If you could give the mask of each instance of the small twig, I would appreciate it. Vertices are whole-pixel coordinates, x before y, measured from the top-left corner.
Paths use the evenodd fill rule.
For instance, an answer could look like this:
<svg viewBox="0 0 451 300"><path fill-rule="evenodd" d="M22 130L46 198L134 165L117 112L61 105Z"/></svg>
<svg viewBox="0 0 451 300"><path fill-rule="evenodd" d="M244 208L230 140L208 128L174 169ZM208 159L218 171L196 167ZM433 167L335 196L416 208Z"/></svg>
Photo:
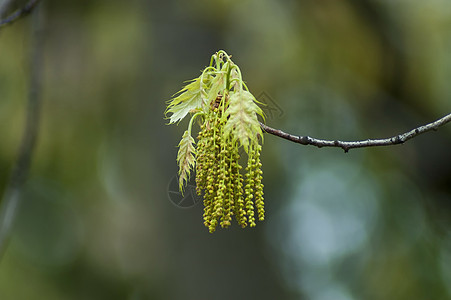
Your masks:
<svg viewBox="0 0 451 300"><path fill-rule="evenodd" d="M29 91L24 132L22 138L16 162L12 169L11 174L3 195L0 208L0 259L6 248L14 221L17 215L17 210L21 200L22 190L30 170L31 159L37 138L39 126L39 115L41 103L40 95L41 88L43 43L41 34L42 20L41 11L37 10L32 16L31 51L30 72Z"/></svg>
<svg viewBox="0 0 451 300"><path fill-rule="evenodd" d="M25 6L20 9L17 10L13 13L7 17L1 20L0 21L0 28L10 24L22 17L28 15L33 10L40 0L30 0Z"/></svg>
<svg viewBox="0 0 451 300"><path fill-rule="evenodd" d="M436 130L440 127L451 121L451 113L433 122L416 128L404 133L389 138L381 139L370 139L359 141L322 140L306 136L296 136L268 126L262 123L260 123L263 130L268 133L288 140L297 143L304 145L312 145L319 148L324 147L337 147L341 148L346 152L353 148L359 148L379 146L387 146L401 144L421 134L432 130Z"/></svg>

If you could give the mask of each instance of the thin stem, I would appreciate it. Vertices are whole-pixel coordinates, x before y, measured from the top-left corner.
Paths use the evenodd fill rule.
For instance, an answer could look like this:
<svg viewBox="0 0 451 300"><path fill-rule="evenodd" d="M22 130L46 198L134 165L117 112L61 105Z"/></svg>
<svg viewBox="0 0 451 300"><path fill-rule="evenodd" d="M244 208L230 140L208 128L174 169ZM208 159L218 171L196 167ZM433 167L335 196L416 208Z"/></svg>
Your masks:
<svg viewBox="0 0 451 300"><path fill-rule="evenodd" d="M222 55L226 57L227 61L231 61L230 57L224 50L220 50L216 53L218 56Z"/></svg>
<svg viewBox="0 0 451 300"><path fill-rule="evenodd" d="M193 122L197 116L204 114L203 112L198 112L194 114L191 118L189 122L188 128L188 132L190 136L191 135L192 125Z"/></svg>
<svg viewBox="0 0 451 300"><path fill-rule="evenodd" d="M209 67L213 67L213 63L215 60L216 53L215 55L214 53L211 57L211 58L210 62Z"/></svg>
<svg viewBox="0 0 451 300"><path fill-rule="evenodd" d="M230 91L231 87L230 88L231 82L231 73L233 69L233 63L228 65L230 66L227 68L226 77L226 91Z"/></svg>
<svg viewBox="0 0 451 300"><path fill-rule="evenodd" d="M358 141L323 140L306 136L298 136L287 133L277 129L272 128L262 123L259 123L265 132L285 139L297 143L304 145L311 145L319 148L324 147L336 147L341 148L346 152L354 148L359 148L381 146L387 146L401 144L423 133L430 131L435 130L451 121L451 113L435 121L413 129L407 132L384 139L370 139Z"/></svg>
<svg viewBox="0 0 451 300"><path fill-rule="evenodd" d="M222 57L217 53L215 57L216 66L216 70L221 70L221 65Z"/></svg>

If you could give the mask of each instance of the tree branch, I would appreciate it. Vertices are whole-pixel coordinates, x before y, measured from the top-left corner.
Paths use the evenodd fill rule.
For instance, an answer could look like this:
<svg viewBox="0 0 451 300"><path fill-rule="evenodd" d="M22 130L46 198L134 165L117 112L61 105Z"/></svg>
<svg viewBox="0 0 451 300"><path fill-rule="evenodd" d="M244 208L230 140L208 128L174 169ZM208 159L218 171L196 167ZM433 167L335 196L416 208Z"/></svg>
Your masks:
<svg viewBox="0 0 451 300"><path fill-rule="evenodd" d="M28 15L34 8L37 5L40 0L30 0L25 6L20 9L17 10L13 13L7 17L1 20L0 21L0 28L10 24L22 17ZM9 1L8 4L9 6Z"/></svg>
<svg viewBox="0 0 451 300"><path fill-rule="evenodd" d="M407 132L389 138L381 139L370 139L358 141L323 140L314 138L307 136L296 136L268 126L262 123L259 123L265 132L285 139L297 143L304 145L311 145L319 148L324 147L337 147L341 148L346 152L353 148L359 148L379 146L387 146L401 144L423 133L433 130L435 130L451 121L451 113L433 122L413 129Z"/></svg>
<svg viewBox="0 0 451 300"><path fill-rule="evenodd" d="M43 26L42 21L41 11L37 10L32 16L30 76L29 83L29 91L26 115L25 126L16 162L12 169L10 177L4 192L0 208L0 259L5 250L17 212L18 207L20 203L22 191L30 169L31 159L37 138L39 126L39 115L41 103L40 94L41 89L43 44L41 31Z"/></svg>

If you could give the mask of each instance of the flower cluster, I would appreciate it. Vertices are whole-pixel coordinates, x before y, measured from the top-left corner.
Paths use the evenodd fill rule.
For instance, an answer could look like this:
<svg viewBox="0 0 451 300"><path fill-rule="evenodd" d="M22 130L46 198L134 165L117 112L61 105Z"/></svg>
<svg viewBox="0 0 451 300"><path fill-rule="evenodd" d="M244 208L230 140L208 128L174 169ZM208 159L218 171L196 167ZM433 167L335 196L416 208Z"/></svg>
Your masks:
<svg viewBox="0 0 451 300"><path fill-rule="evenodd" d="M218 225L224 228L231 225L233 215L241 227L256 226L255 210L260 221L264 220L264 208L262 176L260 157L262 137L262 131L257 116L263 117L263 112L258 106L255 98L248 90L241 77L241 72L224 51L220 51L212 56L210 66L205 69L200 76L184 87L169 103L167 112L172 113L170 117L170 123L178 122L189 113L193 114L188 127L179 145L179 152L177 159L179 166L179 179L180 189L183 194L184 183L188 180L191 170L195 168L196 174L197 193L204 197L204 224L213 233ZM191 134L192 124L197 117L200 122L200 131L197 137L198 142L196 146ZM247 156L247 167L243 171L240 162L240 148L244 149Z"/></svg>

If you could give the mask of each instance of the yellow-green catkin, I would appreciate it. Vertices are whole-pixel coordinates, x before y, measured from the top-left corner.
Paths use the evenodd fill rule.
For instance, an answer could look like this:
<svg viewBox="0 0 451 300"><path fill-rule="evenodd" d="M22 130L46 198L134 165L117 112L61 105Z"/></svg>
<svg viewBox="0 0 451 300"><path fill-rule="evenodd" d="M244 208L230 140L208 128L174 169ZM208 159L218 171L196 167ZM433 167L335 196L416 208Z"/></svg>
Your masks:
<svg viewBox="0 0 451 300"><path fill-rule="evenodd" d="M213 233L219 225L223 228L231 226L233 215L241 227L256 226L256 220L264 220L264 209L262 175L260 159L262 131L259 121L265 119L264 113L244 82L239 68L224 50L218 50L211 58L209 66L204 69L199 77L192 80L181 89L169 102L165 113L171 124L178 123L187 116L191 116L188 127L179 144L180 149L177 158L180 176L180 191L183 192L183 186L194 167L196 172L197 195L203 196L204 210L204 225ZM191 135L194 121L200 121L200 130L197 137L197 145ZM247 165L245 169L239 163L247 158Z"/></svg>
<svg viewBox="0 0 451 300"><path fill-rule="evenodd" d="M215 160L214 133L214 127L210 123L212 119L207 119L201 127L198 137L198 148L196 168L196 178L197 192L200 196L204 190L204 222L205 226L209 227L211 226L213 211L213 196L215 189L215 175L217 171L215 168L217 165Z"/></svg>
<svg viewBox="0 0 451 300"><path fill-rule="evenodd" d="M248 220L250 226L252 227L256 226L254 214L253 189L255 184L255 180L254 175L255 175L255 171L253 167L255 163L255 161L253 149L252 148L249 152L248 164L246 168L247 172L246 175L245 198L245 207Z"/></svg>
<svg viewBox="0 0 451 300"><path fill-rule="evenodd" d="M205 119L198 136L198 143L196 173L197 193L204 196L204 224L213 233L218 225L224 228L230 227L233 214L241 227L256 226L256 214L259 221L264 220L264 209L262 175L260 158L261 144L249 148L248 158L246 170L246 184L243 189L243 180L242 167L239 163L240 158L238 142L231 136L222 139L222 127L226 121L221 119L221 107L213 109Z"/></svg>
<svg viewBox="0 0 451 300"><path fill-rule="evenodd" d="M247 222L245 207L243 197L243 188L242 190L243 182L243 177L241 173L242 166L239 163L240 156L236 142L232 148L232 157L233 161L232 166L232 178L233 192L235 197L234 202L234 213L237 221L239 225L243 228L247 226Z"/></svg>
<svg viewBox="0 0 451 300"><path fill-rule="evenodd" d="M233 187L231 174L232 170L233 154L230 146L231 144L229 139L225 139L222 145L221 156L221 163L223 175L223 181L224 201L223 214L221 218L221 227L225 228L231 225L232 213L233 205L234 201L233 196Z"/></svg>
<svg viewBox="0 0 451 300"><path fill-rule="evenodd" d="M255 161L253 166L255 174L254 184L255 202L256 207L259 221L263 221L264 219L264 212L265 214L264 207L263 192L262 175L263 173L261 169L262 165L260 161L260 154L262 147L261 145L257 145L257 149L255 153Z"/></svg>

